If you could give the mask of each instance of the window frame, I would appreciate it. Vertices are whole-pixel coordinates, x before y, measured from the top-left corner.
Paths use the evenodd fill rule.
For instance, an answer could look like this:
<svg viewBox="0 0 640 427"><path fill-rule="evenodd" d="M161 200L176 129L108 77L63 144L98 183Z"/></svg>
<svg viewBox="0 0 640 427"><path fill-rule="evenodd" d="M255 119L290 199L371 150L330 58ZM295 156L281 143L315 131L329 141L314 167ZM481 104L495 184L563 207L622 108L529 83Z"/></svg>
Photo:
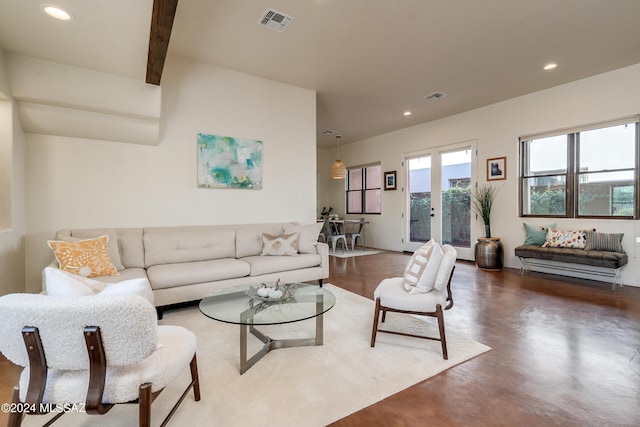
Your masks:
<svg viewBox="0 0 640 427"><path fill-rule="evenodd" d="M525 218L567 218L610 219L635 220L640 218L640 205L639 201L640 187L640 115L617 120L555 132L528 136L519 138L520 163L518 196L519 202L519 216ZM585 215L579 213L580 193L580 177L587 174L613 172L630 171L632 168L608 169L601 169L588 171L580 170L580 134L587 131L618 126L626 124L635 128L634 144L635 154L633 172L634 200L633 215ZM536 177L540 178L547 176L564 176L566 189L565 194L565 214L540 214L524 213L524 196L526 180ZM567 158L566 171L541 175L526 174L530 160L525 146L531 141L548 137L563 135L567 137Z"/></svg>
<svg viewBox="0 0 640 427"><path fill-rule="evenodd" d="M345 185L345 198L346 214L351 215L381 215L382 211L382 179L383 175L381 165L380 163L363 166L348 168ZM366 196L367 192L372 190L377 190L377 193L380 200L380 212L367 212L367 201ZM361 185L359 190L350 190L351 171L356 171L361 170ZM367 168L372 168L376 166L379 170L380 180L376 183L373 184L367 183ZM360 193L360 211L356 212L352 210L349 201L349 193Z"/></svg>

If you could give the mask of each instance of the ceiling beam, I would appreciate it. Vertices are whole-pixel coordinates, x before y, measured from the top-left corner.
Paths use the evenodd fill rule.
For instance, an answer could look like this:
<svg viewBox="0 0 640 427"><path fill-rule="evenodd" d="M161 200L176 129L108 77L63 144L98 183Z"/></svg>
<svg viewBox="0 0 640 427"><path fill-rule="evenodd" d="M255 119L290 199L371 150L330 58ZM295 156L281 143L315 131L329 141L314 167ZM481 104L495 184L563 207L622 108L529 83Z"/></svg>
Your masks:
<svg viewBox="0 0 640 427"><path fill-rule="evenodd" d="M146 83L160 85L164 65L168 49L173 24L178 2L178 0L154 0L151 21L148 56L146 78Z"/></svg>

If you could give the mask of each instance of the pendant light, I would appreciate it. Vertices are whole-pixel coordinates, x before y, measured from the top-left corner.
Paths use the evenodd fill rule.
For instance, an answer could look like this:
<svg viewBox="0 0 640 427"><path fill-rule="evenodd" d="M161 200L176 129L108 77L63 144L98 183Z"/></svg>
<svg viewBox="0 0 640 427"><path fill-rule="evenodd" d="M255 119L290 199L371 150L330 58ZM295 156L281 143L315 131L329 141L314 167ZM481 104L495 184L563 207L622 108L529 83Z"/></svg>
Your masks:
<svg viewBox="0 0 640 427"><path fill-rule="evenodd" d="M334 162L331 168L331 177L336 180L343 179L346 177L346 168L343 162L339 159L340 155L340 141L341 135L335 135L338 142L338 159L334 161Z"/></svg>

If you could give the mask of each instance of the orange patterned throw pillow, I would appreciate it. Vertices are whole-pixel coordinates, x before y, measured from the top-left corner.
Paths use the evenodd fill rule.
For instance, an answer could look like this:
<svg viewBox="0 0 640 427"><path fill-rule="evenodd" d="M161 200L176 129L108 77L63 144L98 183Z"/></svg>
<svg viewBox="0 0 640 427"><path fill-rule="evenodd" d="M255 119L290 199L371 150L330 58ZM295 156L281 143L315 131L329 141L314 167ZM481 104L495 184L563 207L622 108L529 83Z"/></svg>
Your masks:
<svg viewBox="0 0 640 427"><path fill-rule="evenodd" d="M120 275L110 258L108 248L108 236L104 235L94 239L80 240L72 242L58 241L49 241L47 242L53 251L61 269L68 272L85 277L113 276Z"/></svg>

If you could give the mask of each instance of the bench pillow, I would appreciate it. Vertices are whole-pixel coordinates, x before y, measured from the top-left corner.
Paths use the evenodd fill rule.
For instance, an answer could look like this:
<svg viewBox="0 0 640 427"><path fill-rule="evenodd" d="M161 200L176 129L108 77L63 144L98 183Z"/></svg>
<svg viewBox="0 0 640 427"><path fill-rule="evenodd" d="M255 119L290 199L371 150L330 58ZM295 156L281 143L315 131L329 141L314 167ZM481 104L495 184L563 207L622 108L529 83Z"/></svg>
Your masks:
<svg viewBox="0 0 640 427"><path fill-rule="evenodd" d="M580 249L585 249L585 230L563 230L552 228L547 231L545 242L541 247L558 247Z"/></svg>
<svg viewBox="0 0 640 427"><path fill-rule="evenodd" d="M523 223L524 229L525 227L526 236L525 240L523 244L528 245L537 245L539 246L544 244L546 239L546 235L548 230L556 227L556 224L554 223L542 226L538 226L530 224Z"/></svg>
<svg viewBox="0 0 640 427"><path fill-rule="evenodd" d="M586 241L585 250L597 250L613 252L625 253L621 241L624 234L622 233L601 233L593 231L586 231Z"/></svg>

